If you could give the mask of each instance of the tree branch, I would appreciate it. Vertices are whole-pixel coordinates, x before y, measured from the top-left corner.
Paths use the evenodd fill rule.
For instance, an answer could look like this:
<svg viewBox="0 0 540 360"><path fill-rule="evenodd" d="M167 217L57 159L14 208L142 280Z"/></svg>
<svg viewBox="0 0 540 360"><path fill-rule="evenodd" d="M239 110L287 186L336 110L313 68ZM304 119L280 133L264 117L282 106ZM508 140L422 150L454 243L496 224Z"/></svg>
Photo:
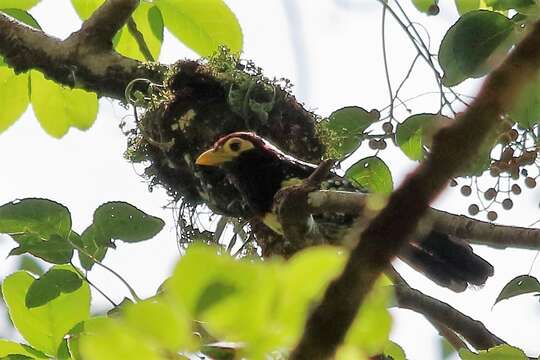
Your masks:
<svg viewBox="0 0 540 360"><path fill-rule="evenodd" d="M395 291L397 303L400 308L408 309L425 315L430 321L433 320L461 336L477 350L485 350L498 345L505 344L505 342L492 333L479 321L475 320L464 314L447 304L439 300L424 294L417 290L412 288L405 284L400 284L395 286Z"/></svg>
<svg viewBox="0 0 540 360"><path fill-rule="evenodd" d="M473 244L484 245L496 248L518 248L536 250L540 249L540 229L501 225L494 224L465 216L452 214L444 211L431 208L422 220L423 226L429 226L440 232L458 237ZM339 212L353 214L364 212L367 194L322 190L309 193L306 207L308 212L312 214L318 214L328 212Z"/></svg>
<svg viewBox="0 0 540 360"><path fill-rule="evenodd" d="M517 95L535 75L540 64L540 22L536 22L531 31L511 53L502 65L488 76L478 96L464 113L457 117L455 122L450 126L442 129L435 135L431 154L404 182L391 196L387 206L375 217L361 234L359 243L353 250L342 274L329 285L320 304L309 317L301 340L292 353L291 359L325 359L331 357L342 340L353 321L360 306L379 276L389 265L392 259L406 242L408 237L416 228L421 218L428 211L430 202L443 190L450 178L456 174L466 164L465 160L470 158L476 154L487 137L495 128L501 115L509 110Z"/></svg>
<svg viewBox="0 0 540 360"><path fill-rule="evenodd" d="M48 35L39 30L27 26L0 12L0 53L8 64L17 72L23 72L34 69L40 70L48 78L64 85L80 88L97 93L99 95L124 101L124 91L129 82L136 78L144 78L156 82L162 82L162 74L158 66L150 67L138 61L124 57L112 50L112 38L129 18L139 2L138 0L108 0L83 24L80 30L70 35L65 41Z"/></svg>

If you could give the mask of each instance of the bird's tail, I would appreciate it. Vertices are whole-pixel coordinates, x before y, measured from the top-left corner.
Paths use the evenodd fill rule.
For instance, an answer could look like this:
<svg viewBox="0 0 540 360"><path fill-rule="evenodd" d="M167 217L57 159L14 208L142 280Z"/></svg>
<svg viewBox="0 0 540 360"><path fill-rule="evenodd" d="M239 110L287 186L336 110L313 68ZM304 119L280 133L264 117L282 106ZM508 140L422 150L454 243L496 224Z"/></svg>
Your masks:
<svg viewBox="0 0 540 360"><path fill-rule="evenodd" d="M462 240L434 231L432 231L420 241L410 242L400 254L401 259L439 285L458 292L464 291L469 284L480 286L486 282L488 277L492 276L494 271L493 266L485 260L474 253L472 247Z"/></svg>

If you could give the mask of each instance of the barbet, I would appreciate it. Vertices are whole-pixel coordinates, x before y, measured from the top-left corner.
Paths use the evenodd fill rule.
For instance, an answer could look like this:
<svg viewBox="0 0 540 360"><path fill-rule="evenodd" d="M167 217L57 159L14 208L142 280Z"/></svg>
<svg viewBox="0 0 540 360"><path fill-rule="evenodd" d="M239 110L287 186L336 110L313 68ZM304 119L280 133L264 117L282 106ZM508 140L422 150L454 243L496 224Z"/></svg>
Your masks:
<svg viewBox="0 0 540 360"><path fill-rule="evenodd" d="M282 229L277 216L273 211L274 195L284 187L299 183L313 173L317 166L299 160L286 154L264 139L253 133L245 132L235 132L222 137L208 150L202 153L196 160L196 164L202 166L219 166L224 170L252 212L273 231L282 235ZM486 261L474 253L472 247L463 241L432 230L414 238L401 250L399 257L404 261L439 285L458 291L464 291L469 284L481 286L493 273L493 267ZM334 243L341 239L351 227L361 219L362 214L354 216L338 213L313 214L311 222L324 242ZM321 189L357 192L366 192L361 187L331 172L327 179L321 183Z"/></svg>

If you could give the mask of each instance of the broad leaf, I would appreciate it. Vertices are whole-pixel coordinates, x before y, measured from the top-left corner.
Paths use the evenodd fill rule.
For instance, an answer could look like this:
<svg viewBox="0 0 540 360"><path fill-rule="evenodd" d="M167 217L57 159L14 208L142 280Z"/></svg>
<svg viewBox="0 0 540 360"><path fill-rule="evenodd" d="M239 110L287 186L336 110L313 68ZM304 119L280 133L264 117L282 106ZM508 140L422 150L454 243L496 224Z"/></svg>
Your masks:
<svg viewBox="0 0 540 360"><path fill-rule="evenodd" d="M439 62L444 72L443 81L444 86L453 86L470 77L480 77L487 73L490 68L488 60L496 55L504 55L511 44L505 42L513 30L514 23L506 17L492 11L479 10L466 13L447 31L441 43L438 56Z"/></svg>
<svg viewBox="0 0 540 360"><path fill-rule="evenodd" d="M83 359L88 360L117 360L121 359L160 360L166 360L167 358L161 355L159 350L142 334L128 326L115 319L105 318L94 318L84 323L84 330L79 342L78 349Z"/></svg>
<svg viewBox="0 0 540 360"><path fill-rule="evenodd" d="M393 189L393 182L390 170L384 161L374 155L363 159L357 162L348 169L345 174L345 177L357 183L361 186L368 189L370 192L379 193L385 195L390 194Z"/></svg>
<svg viewBox="0 0 540 360"><path fill-rule="evenodd" d="M354 106L348 106L335 111L330 115L324 125L334 133L337 139L333 139L334 143L341 157L342 157L352 152L358 148L364 136L364 132L370 125L379 120L379 114L373 111L369 112L360 107Z"/></svg>
<svg viewBox="0 0 540 360"><path fill-rule="evenodd" d="M527 275L522 275L516 277L507 283L501 291L496 300L495 304L502 300L511 298L520 295L530 293L540 293L540 282L534 277Z"/></svg>
<svg viewBox="0 0 540 360"><path fill-rule="evenodd" d="M485 0L487 6L491 7L495 10L501 10L501 11L513 9L520 9L529 7L536 6L536 0Z"/></svg>
<svg viewBox="0 0 540 360"><path fill-rule="evenodd" d="M390 301L392 297L392 286L384 286L384 279L381 278L376 284L374 288L363 303L356 318L346 336L345 343L352 345L370 354L377 354L382 352L387 344L391 328L392 320L390 315L387 309L390 305Z"/></svg>
<svg viewBox="0 0 540 360"><path fill-rule="evenodd" d="M26 295L25 304L28 309L44 305L62 294L72 293L81 287L83 282L79 275L75 271L58 268L52 268L43 275L34 281L29 288Z"/></svg>
<svg viewBox="0 0 540 360"><path fill-rule="evenodd" d="M432 142L432 138L435 132L444 124L451 120L443 115L435 114L417 114L409 117L402 123L397 126L396 133L396 142L402 151L412 160L421 160L425 157L426 153L425 149L430 147Z"/></svg>
<svg viewBox="0 0 540 360"><path fill-rule="evenodd" d="M478 354L472 352L467 349L460 349L459 354L462 360L527 360L529 359L522 350L512 347L508 345L500 345L487 350L482 350L478 352Z"/></svg>
<svg viewBox="0 0 540 360"><path fill-rule="evenodd" d="M30 309L26 307L25 302L26 295L35 278L26 272L19 271L5 278L2 288L11 319L22 336L35 348L51 355L56 354L64 336L74 325L88 318L90 309L90 290L86 282L77 290L70 293L64 293L45 305ZM61 266L56 269L70 269L70 266Z"/></svg>
<svg viewBox="0 0 540 360"><path fill-rule="evenodd" d="M27 10L31 8L40 2L42 0L0 0L0 9L13 8Z"/></svg>
<svg viewBox="0 0 540 360"><path fill-rule="evenodd" d="M429 14L433 6L437 6L438 2L438 0L412 0L412 2L416 8L420 11L424 13L428 13Z"/></svg>
<svg viewBox="0 0 540 360"><path fill-rule="evenodd" d="M29 74L24 74L16 75L13 70L5 66L0 66L0 110L0 133L9 128L16 120L20 118L27 108L29 103L28 88Z"/></svg>
<svg viewBox="0 0 540 360"><path fill-rule="evenodd" d="M28 356L31 359L42 359L47 358L46 356L41 354L27 345L21 344L4 339L0 339L0 357L3 358L7 356L16 354L24 356Z"/></svg>
<svg viewBox="0 0 540 360"><path fill-rule="evenodd" d="M530 80L519 94L517 98L512 105L512 109L510 112L510 118L522 127L526 129L531 129L532 127L540 122L540 77L536 75L536 78Z"/></svg>
<svg viewBox="0 0 540 360"><path fill-rule="evenodd" d="M60 204L46 199L29 198L5 204L0 207L0 233L5 233L10 235L20 246L11 251L10 255L17 255L28 252L49 262L56 263L68 263L72 256L73 250L68 240L71 230L71 217L67 208Z"/></svg>
<svg viewBox="0 0 540 360"><path fill-rule="evenodd" d="M96 238L97 235L93 225L91 225L82 233L81 238L81 243L80 245L81 249L78 249L79 259L82 266L85 270L91 270L95 263L94 259L100 262L105 257L108 247L102 244L106 244L111 240L107 237L103 239Z"/></svg>
<svg viewBox="0 0 540 360"><path fill-rule="evenodd" d="M12 17L20 21L25 24L37 29L41 30L41 27L35 18L29 13L27 11L15 8L0 8L0 12L3 12Z"/></svg>
<svg viewBox="0 0 540 360"><path fill-rule="evenodd" d="M22 255L19 259L19 264L17 268L19 270L24 270L29 272L35 275L40 275L44 273L44 270L42 266L34 257L27 255Z"/></svg>
<svg viewBox="0 0 540 360"><path fill-rule="evenodd" d="M132 16L139 34L146 45L153 59L156 60L159 56L163 39L163 21L160 10L157 6L142 1ZM133 58L142 61L147 60L132 32L126 26L121 29L115 48L118 52L127 57Z"/></svg>
<svg viewBox="0 0 540 360"><path fill-rule="evenodd" d="M97 8L103 4L105 0L71 0L71 3L81 20L85 20L89 18Z"/></svg>
<svg viewBox="0 0 540 360"><path fill-rule="evenodd" d="M243 46L243 37L241 29L237 19L234 14L222 0L155 0L154 2L160 9L163 15L165 25L171 33L186 45L202 56L208 57L214 54L218 50L219 46L225 46L230 49L232 53L240 54Z"/></svg>
<svg viewBox="0 0 540 360"><path fill-rule="evenodd" d="M31 71L31 101L33 109L38 120L45 131L53 137L60 138L66 134L70 127L75 127L81 130L86 130L91 127L95 120L97 115L98 107L97 95L80 89L72 89L59 85L52 81L45 79L42 73L35 71Z"/></svg>
<svg viewBox="0 0 540 360"><path fill-rule="evenodd" d="M479 0L455 0L456 7L458 11L459 14L462 15L468 12L476 10L480 8L481 6L481 1Z"/></svg>
<svg viewBox="0 0 540 360"><path fill-rule="evenodd" d="M167 304L163 302L149 301L145 301L140 303L128 306L123 313L123 319L127 325L145 335L146 338L157 344L161 347L171 352L177 352L193 346L192 321L181 309ZM160 319L159 323L156 319Z"/></svg>
<svg viewBox="0 0 540 360"><path fill-rule="evenodd" d="M137 242L150 239L160 232L164 225L164 220L147 214L132 205L125 202L108 202L97 208L94 214L94 218L93 225L97 236L120 240L127 242Z"/></svg>

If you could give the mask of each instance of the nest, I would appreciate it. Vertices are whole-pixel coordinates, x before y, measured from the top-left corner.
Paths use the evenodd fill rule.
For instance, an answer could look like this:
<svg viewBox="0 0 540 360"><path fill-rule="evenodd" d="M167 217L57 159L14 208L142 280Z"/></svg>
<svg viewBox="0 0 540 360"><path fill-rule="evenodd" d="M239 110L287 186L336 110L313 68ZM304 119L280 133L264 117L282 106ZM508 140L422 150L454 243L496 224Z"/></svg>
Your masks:
<svg viewBox="0 0 540 360"><path fill-rule="evenodd" d="M319 162L323 155L324 148L317 131L317 117L299 104L290 92L290 84L285 79L271 80L262 75L262 71L250 62L242 63L224 50L207 61L180 61L171 67L163 85L150 86L151 94L144 96L145 113L137 120L137 128L129 133L127 157L134 162L146 162L145 175L150 181L151 186L159 185L165 188L172 197L190 207L206 204L215 213L227 216L250 219L252 215L238 192L219 168L198 167L194 163L198 155L210 147L220 137L235 131L252 131L268 139L287 152L300 159L311 162Z"/></svg>

